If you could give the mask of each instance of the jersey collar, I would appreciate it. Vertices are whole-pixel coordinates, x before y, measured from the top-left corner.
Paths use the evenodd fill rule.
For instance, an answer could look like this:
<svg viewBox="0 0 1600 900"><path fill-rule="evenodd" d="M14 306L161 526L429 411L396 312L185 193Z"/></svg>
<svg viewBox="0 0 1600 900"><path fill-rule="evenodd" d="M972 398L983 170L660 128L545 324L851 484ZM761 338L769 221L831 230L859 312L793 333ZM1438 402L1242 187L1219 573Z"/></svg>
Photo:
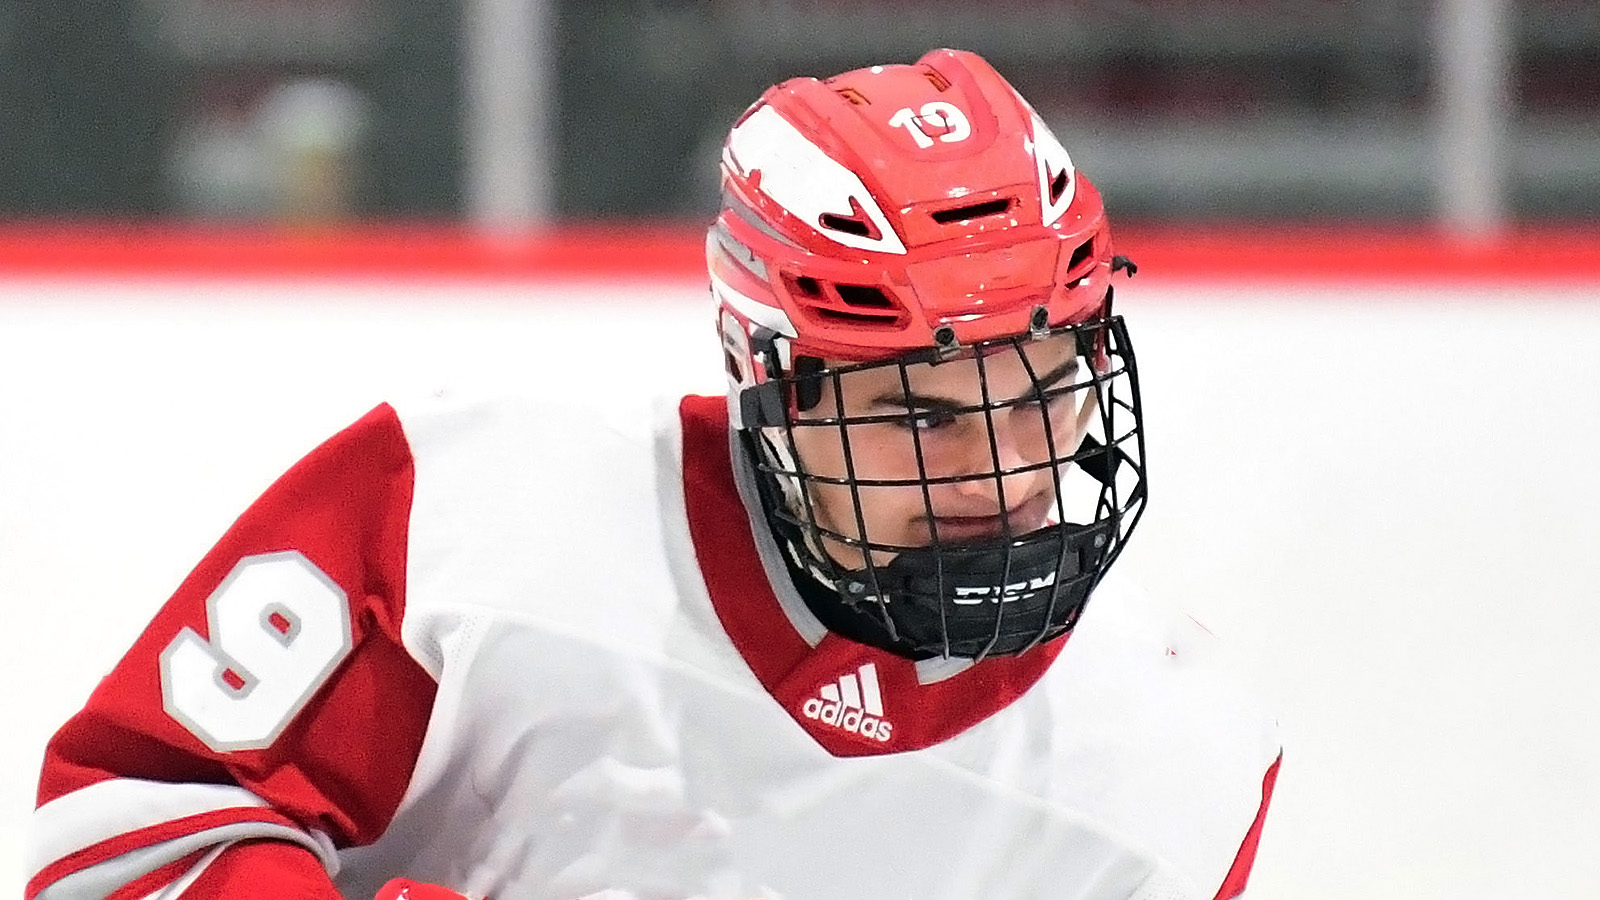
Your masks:
<svg viewBox="0 0 1600 900"><path fill-rule="evenodd" d="M828 632L801 600L756 499L753 470L735 447L724 398L689 396L679 404L683 441L683 472L687 517L695 552L715 613L733 644L764 688L809 735L834 756L871 755L921 749L955 737L1011 703L1040 679L1066 643L1066 636L1042 644L1021 655L981 660L940 659L917 662Z"/></svg>

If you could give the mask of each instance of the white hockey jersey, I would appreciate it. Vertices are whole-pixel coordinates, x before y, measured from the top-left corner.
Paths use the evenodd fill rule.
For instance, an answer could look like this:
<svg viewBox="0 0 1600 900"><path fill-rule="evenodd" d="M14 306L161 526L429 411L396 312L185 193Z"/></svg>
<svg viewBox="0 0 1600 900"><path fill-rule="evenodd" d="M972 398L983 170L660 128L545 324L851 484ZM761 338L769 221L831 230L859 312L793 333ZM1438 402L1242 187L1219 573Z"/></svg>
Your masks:
<svg viewBox="0 0 1600 900"><path fill-rule="evenodd" d="M731 444L723 399L689 397L652 432L648 422L522 401L379 408L304 458L255 503L204 559L47 752L31 849L28 900L370 896L385 880L402 875L497 900L786 898L790 900L1118 900L1232 897L1245 885L1280 754L1272 722L1208 663L1210 636L1189 620L1102 584L1073 634L1011 659L912 662L827 632L799 599L753 500L751 468Z"/></svg>

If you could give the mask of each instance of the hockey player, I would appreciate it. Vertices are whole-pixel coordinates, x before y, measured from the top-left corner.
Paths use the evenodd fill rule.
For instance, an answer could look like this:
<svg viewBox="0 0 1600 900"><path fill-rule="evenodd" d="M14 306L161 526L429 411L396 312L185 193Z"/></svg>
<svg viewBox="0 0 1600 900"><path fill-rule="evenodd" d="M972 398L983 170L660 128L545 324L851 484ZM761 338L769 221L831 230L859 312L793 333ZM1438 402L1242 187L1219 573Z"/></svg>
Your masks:
<svg viewBox="0 0 1600 900"><path fill-rule="evenodd" d="M1232 898L1245 886L1278 763L1273 725L1207 664L1207 633L1104 579L1145 505L1144 459L1135 358L1111 288L1119 272L1099 195L1037 115L991 67L970 52L934 51L919 61L773 87L733 125L722 159L725 202L706 243L730 386L728 398L684 397L657 425L542 400L382 405L294 465L220 539L46 752L35 819L27 898L370 898L383 887L526 900L734 898L996 900Z"/></svg>

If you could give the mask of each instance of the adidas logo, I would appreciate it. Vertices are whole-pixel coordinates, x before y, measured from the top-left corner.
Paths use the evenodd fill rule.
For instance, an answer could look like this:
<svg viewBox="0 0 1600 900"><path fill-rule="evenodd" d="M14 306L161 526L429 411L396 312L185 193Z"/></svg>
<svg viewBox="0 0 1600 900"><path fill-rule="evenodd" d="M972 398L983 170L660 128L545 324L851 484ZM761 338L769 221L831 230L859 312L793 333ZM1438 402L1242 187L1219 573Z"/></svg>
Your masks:
<svg viewBox="0 0 1600 900"><path fill-rule="evenodd" d="M859 666L858 672L841 675L836 683L825 684L818 690L819 696L806 700L801 711L807 717L882 742L890 740L892 724L882 718L884 713L881 694L874 662Z"/></svg>

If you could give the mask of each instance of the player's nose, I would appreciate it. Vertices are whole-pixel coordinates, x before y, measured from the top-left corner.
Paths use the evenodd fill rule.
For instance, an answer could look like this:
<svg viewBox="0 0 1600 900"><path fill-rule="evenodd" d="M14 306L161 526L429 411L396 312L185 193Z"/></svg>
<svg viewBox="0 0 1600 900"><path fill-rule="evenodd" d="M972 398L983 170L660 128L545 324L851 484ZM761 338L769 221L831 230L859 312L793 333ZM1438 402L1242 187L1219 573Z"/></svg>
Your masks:
<svg viewBox="0 0 1600 900"><path fill-rule="evenodd" d="M977 441L969 453L964 478L951 483L953 491L965 498L984 500L990 514L998 514L1037 494L1041 483L1048 478L1048 466L1041 467L1039 455L1033 448L1031 437L1008 416L995 415L990 433L990 440Z"/></svg>

